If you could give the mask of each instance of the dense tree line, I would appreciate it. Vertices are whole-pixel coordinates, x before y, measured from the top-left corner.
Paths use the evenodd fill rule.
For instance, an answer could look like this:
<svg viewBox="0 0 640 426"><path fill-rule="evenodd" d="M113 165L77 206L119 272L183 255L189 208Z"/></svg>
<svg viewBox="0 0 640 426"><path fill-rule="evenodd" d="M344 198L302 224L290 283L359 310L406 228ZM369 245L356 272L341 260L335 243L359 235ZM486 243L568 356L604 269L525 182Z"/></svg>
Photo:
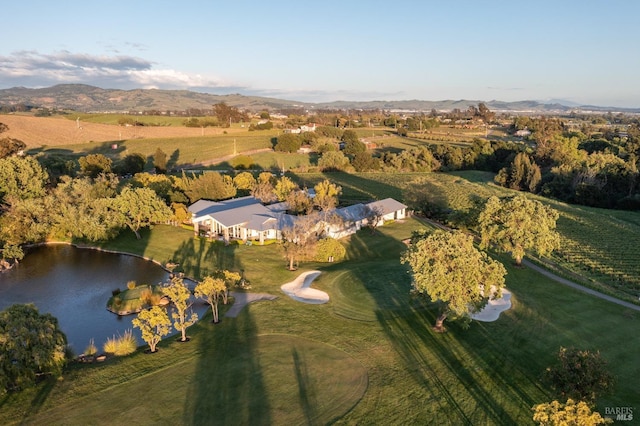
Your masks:
<svg viewBox="0 0 640 426"><path fill-rule="evenodd" d="M504 186L535 193L572 203L598 207L636 210L640 208L638 161L640 154L640 133L637 123L630 125L623 134L617 130L587 127L581 129L589 133L569 129L559 119L519 117L514 120L513 129L529 129L532 134L528 137L530 144L525 153L515 157L497 175L496 182Z"/></svg>
<svg viewBox="0 0 640 426"><path fill-rule="evenodd" d="M638 169L640 154L640 128L637 121L631 121L615 116L617 121L626 123L625 131L599 126L583 126L581 130L572 129L559 118L518 116L514 119L510 129L514 131L527 129L532 133L521 142L490 141L476 138L469 146L464 147L445 144L426 145L396 152L386 151L375 157L359 139L353 130L326 126L319 127L310 146L322 155L317 163L321 171L370 171L407 172L481 170L497 173L495 182L508 188L535 193L567 202L605 208L640 210L640 179ZM465 113L483 120L493 119L493 115L482 107ZM382 121L386 126L395 124L391 116ZM408 118L404 121L412 123L412 119Z"/></svg>

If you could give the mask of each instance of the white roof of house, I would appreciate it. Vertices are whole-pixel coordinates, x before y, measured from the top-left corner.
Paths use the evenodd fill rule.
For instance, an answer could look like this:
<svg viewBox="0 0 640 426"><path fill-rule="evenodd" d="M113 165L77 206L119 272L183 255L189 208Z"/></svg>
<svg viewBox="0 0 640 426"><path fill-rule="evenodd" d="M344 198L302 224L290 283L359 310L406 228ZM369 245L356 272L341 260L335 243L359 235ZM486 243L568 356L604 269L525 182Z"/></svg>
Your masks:
<svg viewBox="0 0 640 426"><path fill-rule="evenodd" d="M367 217L367 209L363 204L359 203L359 204L352 205L347 207L336 209L335 212L339 216L346 221L351 221L356 222L363 219Z"/></svg>
<svg viewBox="0 0 640 426"><path fill-rule="evenodd" d="M375 201L367 204L368 207L372 209L379 209L382 213L384 215L397 211L402 210L407 208L407 206L399 202L392 198L386 198L386 199Z"/></svg>
<svg viewBox="0 0 640 426"><path fill-rule="evenodd" d="M289 204L286 202L278 202L280 203L275 203L264 206L268 209L273 212L284 212L289 209Z"/></svg>
<svg viewBox="0 0 640 426"><path fill-rule="evenodd" d="M280 203L268 206L264 206L259 200L252 196L248 196L234 199L219 201L200 200L192 204L188 209L193 215L192 220L194 224L211 218L226 228L238 225L242 225L249 229L261 231L272 229L281 229L292 226L300 217L287 214L282 210L286 203ZM365 204L358 204L334 210L336 214L340 216L343 220L356 222L366 218L368 214L367 207L380 210L383 215L407 208L407 206L391 198ZM316 212L318 217L316 222L321 222L320 215Z"/></svg>
<svg viewBox="0 0 640 426"><path fill-rule="evenodd" d="M259 231L263 231L273 229L277 229L278 221L277 217L258 214L253 214L246 226L247 229Z"/></svg>
<svg viewBox="0 0 640 426"><path fill-rule="evenodd" d="M205 209L211 207L215 205L219 205L221 203L214 201L201 199L192 204L188 207L188 211L192 213L196 213Z"/></svg>
<svg viewBox="0 0 640 426"><path fill-rule="evenodd" d="M209 214L214 212L236 208L252 204L260 204L259 200L252 196L248 196L244 197L236 198L221 201L199 200L187 208L188 210L198 216Z"/></svg>

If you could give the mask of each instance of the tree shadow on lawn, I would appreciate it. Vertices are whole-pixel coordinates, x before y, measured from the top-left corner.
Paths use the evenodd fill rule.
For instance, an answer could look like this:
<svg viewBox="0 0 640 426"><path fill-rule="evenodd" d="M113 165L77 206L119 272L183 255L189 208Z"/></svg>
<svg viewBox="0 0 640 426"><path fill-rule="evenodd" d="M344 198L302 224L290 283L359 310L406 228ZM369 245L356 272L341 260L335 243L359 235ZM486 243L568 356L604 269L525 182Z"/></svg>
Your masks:
<svg viewBox="0 0 640 426"><path fill-rule="evenodd" d="M232 270L236 269L236 259L235 252L238 246L234 243L226 246L218 241L209 241L201 237L199 238L192 238L182 243L178 249L173 253L173 261L179 264L179 269L188 276L197 280L207 275L211 275L217 270L227 269Z"/></svg>
<svg viewBox="0 0 640 426"><path fill-rule="evenodd" d="M405 366L411 373L419 385L431 391L433 400L439 405L439 411L447 414L454 424L476 424L480 423L517 424L530 421L529 409L537 399L519 387L519 382L510 382L503 379L504 365L497 360L486 361L485 354L477 348L461 346L458 340L468 338L464 334L470 332L449 324L449 332L444 334L434 333L431 328L435 320L435 313L430 310L412 308L406 312L378 311L378 319L394 348L405 362ZM513 404L526 407L525 409L514 408ZM513 410L527 414L518 416ZM506 404L512 404L511 409L505 408Z"/></svg>
<svg viewBox="0 0 640 426"><path fill-rule="evenodd" d="M405 266L400 264L399 259L403 245L396 238L380 233L372 237L365 233L353 236L349 255L368 257L372 263L362 262L357 268L359 280L374 302L372 306L376 318L395 350L404 362L403 367L410 372L426 396L425 400L435 408L441 421L445 418L455 424L476 424L481 423L516 424L530 421L530 407L539 400L543 392L539 390L533 376L520 371L519 367L522 357L500 358L501 348L496 342L501 340L500 333L493 333L490 327L472 325L472 329L466 330L455 324L448 324L450 331L444 334L439 334L432 331L437 311L435 305L410 296L410 280ZM515 374L512 380L506 374Z"/></svg>
<svg viewBox="0 0 640 426"><path fill-rule="evenodd" d="M301 406L308 424L313 424L318 415L316 407L318 407L314 397L314 390L311 384L312 381L309 375L307 362L303 353L299 352L295 346L292 350L292 356L294 364L295 376L298 384L299 398L300 407Z"/></svg>
<svg viewBox="0 0 640 426"><path fill-rule="evenodd" d="M185 424L222 425L234 424L267 425L272 424L271 411L258 351L258 339L254 317L247 311L235 318L225 318L218 324L207 323L202 325L208 329L202 334L200 346L200 356L192 385L185 399L184 420Z"/></svg>

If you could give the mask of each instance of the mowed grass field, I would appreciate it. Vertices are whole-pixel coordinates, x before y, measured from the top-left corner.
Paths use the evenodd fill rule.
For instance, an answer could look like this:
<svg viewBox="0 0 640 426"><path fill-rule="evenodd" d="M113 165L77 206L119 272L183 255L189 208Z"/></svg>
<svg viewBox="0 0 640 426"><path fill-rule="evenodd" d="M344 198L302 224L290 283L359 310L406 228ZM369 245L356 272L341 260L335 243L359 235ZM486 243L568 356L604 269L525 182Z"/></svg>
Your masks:
<svg viewBox="0 0 640 426"><path fill-rule="evenodd" d="M559 211L557 229L561 236L561 246L547 259L559 266L559 272L571 278L581 280L590 287L636 303L640 294L640 242L640 212L600 209L568 204L527 193L519 193L546 204ZM400 174L376 173L349 174L343 173L307 173L296 175L300 182L309 187L326 178L342 186L342 200L348 203L362 202L389 197L402 200L403 190L421 181L429 183L425 187L432 200L448 205L451 209L466 212L473 208L473 197L487 198L493 195L501 197L515 195L515 191L492 184L494 174L486 172L465 171L453 173L404 173Z"/></svg>
<svg viewBox="0 0 640 426"><path fill-rule="evenodd" d="M210 315L188 330L191 342L179 343L173 338L164 339L157 354L148 355L141 349L133 355L96 364L74 364L65 374L64 379L0 399L0 424L328 424L423 424L446 425L475 424L531 424L531 406L553 398L539 378L561 345L601 351L617 381L614 393L598 399L598 408L637 405L640 395L636 380L640 373L638 346L628 344L640 322L639 314L560 285L525 268L513 268L508 258L499 258L508 269L507 286L513 293L513 306L494 323L473 323L468 331L450 323L445 335L430 330L437 312L432 305L409 297L410 280L406 268L398 260L405 246L401 241L423 225L414 219L382 226L374 236L366 229L344 241L349 257L342 263L324 264L304 263L298 272L287 271L280 246L221 245L193 239L190 230L158 225L137 240L127 233L105 247L178 262L183 270L194 277L221 266L244 270L254 292L265 292L279 296L277 300L258 302L245 307L237 318L224 318L219 325L210 324ZM331 295L326 305L306 305L287 298L278 288L299 273L311 269L323 271L313 285Z"/></svg>

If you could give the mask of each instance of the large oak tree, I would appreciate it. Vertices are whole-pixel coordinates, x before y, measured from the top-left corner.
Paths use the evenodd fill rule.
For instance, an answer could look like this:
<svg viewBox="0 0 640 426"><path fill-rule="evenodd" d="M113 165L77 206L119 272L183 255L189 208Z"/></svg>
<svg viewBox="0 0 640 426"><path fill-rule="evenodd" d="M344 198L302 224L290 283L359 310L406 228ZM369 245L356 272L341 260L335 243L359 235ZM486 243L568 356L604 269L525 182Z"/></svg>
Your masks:
<svg viewBox="0 0 640 426"><path fill-rule="evenodd" d="M38 377L60 374L65 363L66 336L59 328L57 319L49 314L40 314L35 306L30 304L18 304L10 307L0 313L0 394L5 391L18 390L35 384Z"/></svg>
<svg viewBox="0 0 640 426"><path fill-rule="evenodd" d="M139 232L140 228L156 223L171 220L172 213L168 206L158 197L154 191L148 188L138 188L132 189L127 187L113 200L114 209L120 213L122 222L132 230L135 234L137 239L141 238Z"/></svg>
<svg viewBox="0 0 640 426"><path fill-rule="evenodd" d="M517 265L520 265L527 250L533 250L538 256L544 256L550 253L559 246L560 236L555 230L557 220L559 216L558 212L536 200L532 200L523 195L519 195L511 198L501 199L494 196L489 199L479 217L479 228L481 236L481 247L486 248L491 246L502 252L510 253Z"/></svg>
<svg viewBox="0 0 640 426"><path fill-rule="evenodd" d="M441 310L434 327L435 331L444 331L443 323L448 316L469 322L470 314L481 310L490 298L501 296L501 290L504 286L506 271L502 264L488 257L486 253L480 251L474 246L472 237L459 231L451 232L437 231L430 235L419 234L414 236L412 243L400 260L411 267L413 292L427 297L431 300L440 304Z"/></svg>

